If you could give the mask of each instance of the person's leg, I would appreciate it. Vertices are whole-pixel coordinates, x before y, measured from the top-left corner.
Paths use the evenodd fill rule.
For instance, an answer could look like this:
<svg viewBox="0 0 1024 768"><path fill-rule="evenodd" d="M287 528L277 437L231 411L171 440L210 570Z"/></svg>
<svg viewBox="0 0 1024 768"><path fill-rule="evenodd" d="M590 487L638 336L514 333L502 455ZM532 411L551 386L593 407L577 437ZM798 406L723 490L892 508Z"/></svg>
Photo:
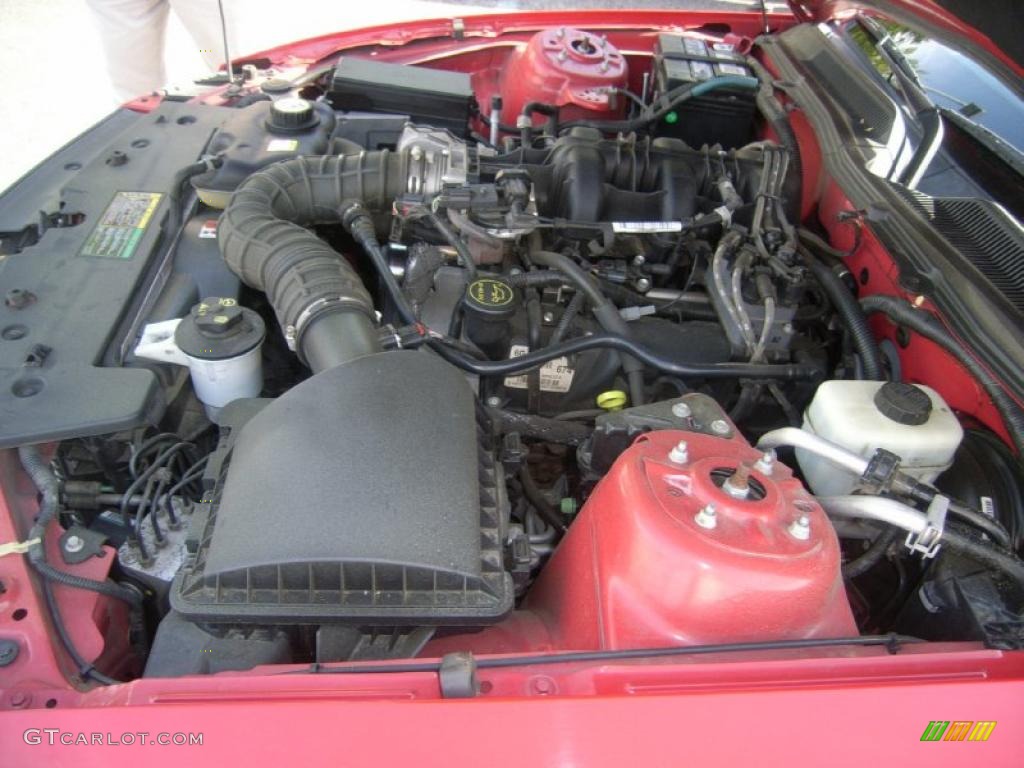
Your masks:
<svg viewBox="0 0 1024 768"><path fill-rule="evenodd" d="M92 10L103 45L109 77L119 97L128 100L151 92L167 84L164 62L164 40L169 7L166 0L86 0Z"/></svg>
<svg viewBox="0 0 1024 768"><path fill-rule="evenodd" d="M170 0L171 7L195 42L204 60L211 69L218 70L225 61L222 29L217 0ZM237 41L234 31L237 27L232 16L233 12L241 13L243 8L235 7L227 0L223 0L227 27L229 49L233 58L242 52L236 49Z"/></svg>

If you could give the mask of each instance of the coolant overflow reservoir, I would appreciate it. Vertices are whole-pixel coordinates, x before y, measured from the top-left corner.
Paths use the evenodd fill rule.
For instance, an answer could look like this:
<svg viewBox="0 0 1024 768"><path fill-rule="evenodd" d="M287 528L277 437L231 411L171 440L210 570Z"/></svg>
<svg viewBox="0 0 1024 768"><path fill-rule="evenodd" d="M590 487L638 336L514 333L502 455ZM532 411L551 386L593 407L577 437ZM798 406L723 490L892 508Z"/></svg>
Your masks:
<svg viewBox="0 0 1024 768"><path fill-rule="evenodd" d="M238 305L234 298L206 298L195 305L186 317L147 325L135 350L136 356L154 361L173 363L188 367L196 395L206 408L208 416L215 421L219 409L236 399L259 396L262 386L261 346L265 336L265 323L255 311Z"/></svg>
<svg viewBox="0 0 1024 768"><path fill-rule="evenodd" d="M938 393L929 387L902 383L836 380L823 382L805 414L803 429L869 459L879 448L889 451L901 457L901 470L923 482L931 483L950 465L963 436L963 430L957 418ZM857 477L806 451L797 449L797 458L809 486L815 494L823 496L848 494L855 488Z"/></svg>

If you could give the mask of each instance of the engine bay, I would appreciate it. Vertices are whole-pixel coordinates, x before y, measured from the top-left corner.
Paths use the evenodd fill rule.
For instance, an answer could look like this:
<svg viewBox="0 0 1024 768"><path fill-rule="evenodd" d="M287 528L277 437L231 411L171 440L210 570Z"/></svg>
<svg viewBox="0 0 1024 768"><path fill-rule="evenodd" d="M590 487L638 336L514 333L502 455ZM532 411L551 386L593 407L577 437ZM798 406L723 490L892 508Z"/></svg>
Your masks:
<svg viewBox="0 0 1024 768"><path fill-rule="evenodd" d="M818 222L819 194L806 167L817 161L790 121L791 106L746 37L709 31L656 34L645 51L621 50L608 35L552 26L487 62L473 51L418 66L346 54L291 81L255 70L227 107L167 101L124 130L63 188L58 215L5 257L3 447L15 447L42 500L26 540L59 537L59 546L29 548L27 557L46 582L82 588L105 606L100 652L75 661L94 678L186 676L277 665L434 657L846 638L878 632L1015 649L1024 645L1024 489L1008 395L985 405L1006 420L997 426L947 401L942 381L901 375L901 349L878 332L881 322L937 347L993 393L962 345L918 304L866 290L866 267L854 274L849 260L866 241L864 211L841 211L853 248L837 247Z"/></svg>

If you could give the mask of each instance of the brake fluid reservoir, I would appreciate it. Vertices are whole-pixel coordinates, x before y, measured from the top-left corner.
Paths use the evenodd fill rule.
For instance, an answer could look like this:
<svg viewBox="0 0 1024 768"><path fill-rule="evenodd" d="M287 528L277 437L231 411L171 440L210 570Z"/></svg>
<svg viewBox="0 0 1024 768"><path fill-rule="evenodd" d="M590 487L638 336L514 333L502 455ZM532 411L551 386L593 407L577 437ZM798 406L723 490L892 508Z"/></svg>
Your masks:
<svg viewBox="0 0 1024 768"><path fill-rule="evenodd" d="M869 459L879 448L890 451L901 458L901 470L923 482L931 483L950 465L963 436L963 430L957 418L938 393L926 386L887 382L833 380L821 384L805 414L803 429ZM797 458L809 486L815 494L824 496L849 494L859 480L856 476L806 451L797 449Z"/></svg>

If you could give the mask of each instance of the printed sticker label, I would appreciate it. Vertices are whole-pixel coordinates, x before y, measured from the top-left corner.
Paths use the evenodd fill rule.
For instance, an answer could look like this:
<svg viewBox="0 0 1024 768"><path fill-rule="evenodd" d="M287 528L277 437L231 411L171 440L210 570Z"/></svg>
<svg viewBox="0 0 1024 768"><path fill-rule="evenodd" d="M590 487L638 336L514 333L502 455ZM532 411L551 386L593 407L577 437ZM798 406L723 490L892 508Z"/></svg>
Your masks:
<svg viewBox="0 0 1024 768"><path fill-rule="evenodd" d="M567 357L560 357L545 363L540 369L540 376L539 387L541 391L563 393L568 392L571 387L575 371L570 365ZM528 389L528 374L505 377L505 386L512 388L523 389ZM510 359L525 355L530 349L524 345L512 345L510 352Z"/></svg>
<svg viewBox="0 0 1024 768"><path fill-rule="evenodd" d="M293 152L297 150L299 145L298 140L290 139L271 139L267 145L267 152Z"/></svg>
<svg viewBox="0 0 1024 768"><path fill-rule="evenodd" d="M123 191L116 194L87 239L80 252L81 256L128 260L132 257L163 196L159 193Z"/></svg>

